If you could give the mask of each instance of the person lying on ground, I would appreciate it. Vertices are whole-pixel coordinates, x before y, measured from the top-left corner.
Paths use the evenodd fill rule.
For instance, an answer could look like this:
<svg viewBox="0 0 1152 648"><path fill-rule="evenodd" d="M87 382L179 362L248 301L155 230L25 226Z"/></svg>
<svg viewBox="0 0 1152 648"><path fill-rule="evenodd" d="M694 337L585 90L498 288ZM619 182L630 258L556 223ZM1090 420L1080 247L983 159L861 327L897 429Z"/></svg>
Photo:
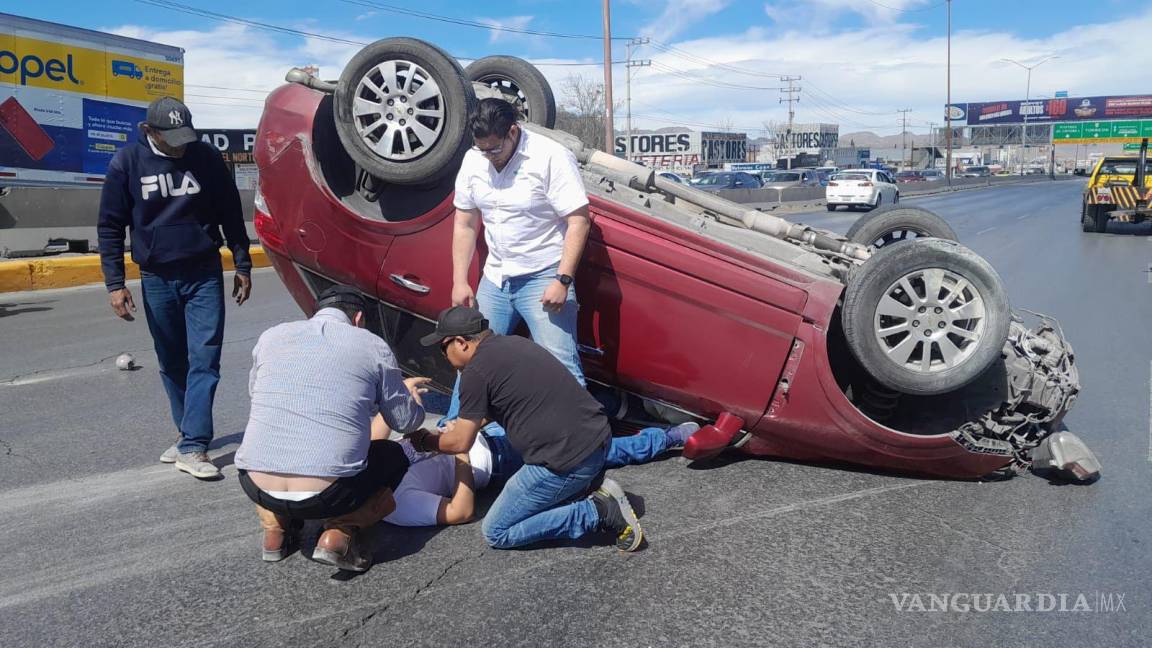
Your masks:
<svg viewBox="0 0 1152 648"><path fill-rule="evenodd" d="M262 334L254 349L249 388L252 402L249 421L235 459L242 489L256 505L263 530L263 560L276 561L286 557L292 533L307 519L325 519L324 528L312 556L315 561L353 571L366 571L372 560L360 541L360 531L380 521L394 509L393 491L398 487L408 467L408 460L398 443L371 434L371 421L378 413L391 428L404 435L421 427L425 414L419 394L428 378L403 378L391 349L381 338L364 329L365 299L356 289L336 285L320 294L311 319L277 325Z"/></svg>
<svg viewBox="0 0 1152 648"><path fill-rule="evenodd" d="M441 434L421 430L410 437L416 451L460 454L471 450L485 419L503 425L510 445L523 457L524 464L510 478L483 521L482 532L490 547L503 549L524 546L551 539L578 538L599 529L613 531L619 549L633 552L643 544L643 530L621 486L607 477L590 497L585 497L602 474L611 444L611 430L601 406L560 362L545 349L523 337L494 335L482 314L474 308L457 306L442 311L435 330L420 341L426 346L438 345L452 365L460 372L460 416Z"/></svg>

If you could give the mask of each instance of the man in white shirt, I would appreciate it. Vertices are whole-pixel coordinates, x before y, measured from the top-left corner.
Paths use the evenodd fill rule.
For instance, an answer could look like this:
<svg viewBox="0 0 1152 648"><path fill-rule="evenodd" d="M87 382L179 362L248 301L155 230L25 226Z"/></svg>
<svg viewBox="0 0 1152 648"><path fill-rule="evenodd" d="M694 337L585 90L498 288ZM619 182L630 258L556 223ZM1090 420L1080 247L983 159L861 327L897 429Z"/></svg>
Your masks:
<svg viewBox="0 0 1152 648"><path fill-rule="evenodd" d="M527 324L533 340L546 349L584 385L576 343L577 305L573 280L590 228L588 200L574 155L562 145L542 135L529 133L516 122L516 109L503 99L482 99L470 122L475 145L465 156L456 181L454 205L456 210L452 251L453 261L452 305L476 307L485 315L494 334L511 334L522 320ZM481 221L483 225L488 254L477 291L468 284L468 274Z"/></svg>

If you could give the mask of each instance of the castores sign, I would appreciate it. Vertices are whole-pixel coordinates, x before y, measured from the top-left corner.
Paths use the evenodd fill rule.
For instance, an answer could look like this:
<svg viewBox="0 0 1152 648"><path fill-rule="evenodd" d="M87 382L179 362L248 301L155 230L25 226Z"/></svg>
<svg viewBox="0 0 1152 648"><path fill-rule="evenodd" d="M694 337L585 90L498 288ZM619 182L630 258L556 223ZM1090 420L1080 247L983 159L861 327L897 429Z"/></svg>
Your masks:
<svg viewBox="0 0 1152 648"><path fill-rule="evenodd" d="M1028 123L1093 121L1128 119L1152 119L1152 95L1123 95L1005 101L959 104L948 107L949 116L954 120L966 119L967 126L999 124L1023 124L1026 118Z"/></svg>

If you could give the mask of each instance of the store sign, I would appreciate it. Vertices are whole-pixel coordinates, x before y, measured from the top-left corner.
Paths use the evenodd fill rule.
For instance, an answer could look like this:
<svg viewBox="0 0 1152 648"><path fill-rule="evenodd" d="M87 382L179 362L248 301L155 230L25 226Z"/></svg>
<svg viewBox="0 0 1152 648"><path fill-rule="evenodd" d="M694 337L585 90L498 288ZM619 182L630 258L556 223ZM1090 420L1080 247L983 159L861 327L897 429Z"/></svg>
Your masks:
<svg viewBox="0 0 1152 648"><path fill-rule="evenodd" d="M1033 123L1124 120L1152 118L1152 95L1127 95L1123 96L1106 96L1005 101L977 103L965 104L966 122L968 126Z"/></svg>
<svg viewBox="0 0 1152 648"><path fill-rule="evenodd" d="M681 132L634 134L631 138L631 148L630 155L626 155L624 136L616 137L614 149L617 155L659 170L669 170L681 172L690 172L693 166L702 163L701 154L701 136L700 132L685 131Z"/></svg>

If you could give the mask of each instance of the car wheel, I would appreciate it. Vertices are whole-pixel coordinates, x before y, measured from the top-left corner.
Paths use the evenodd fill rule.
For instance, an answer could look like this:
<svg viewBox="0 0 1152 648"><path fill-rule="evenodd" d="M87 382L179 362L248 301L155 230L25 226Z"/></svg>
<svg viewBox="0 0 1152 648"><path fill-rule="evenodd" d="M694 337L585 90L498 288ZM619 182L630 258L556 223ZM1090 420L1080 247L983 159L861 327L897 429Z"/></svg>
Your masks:
<svg viewBox="0 0 1152 648"><path fill-rule="evenodd" d="M527 121L549 128L554 128L556 120L556 103L550 84L539 70L526 60L509 56L490 56L475 61L465 68L464 75L473 82L484 84L500 91L507 96L521 112Z"/></svg>
<svg viewBox="0 0 1152 648"><path fill-rule="evenodd" d="M885 208L875 210L857 220L848 230L846 236L852 242L877 248L891 244L926 237L938 238L955 241L957 236L953 229L941 217L930 211L919 207L902 207L890 206Z"/></svg>
<svg viewBox="0 0 1152 648"><path fill-rule="evenodd" d="M893 205L897 204L899 203L900 195L898 191L894 194L893 201Z"/></svg>
<svg viewBox="0 0 1152 648"><path fill-rule="evenodd" d="M975 380L999 357L1007 336L1011 317L1009 303L1000 277L984 259L952 240L922 239L881 248L866 262L851 272L845 293L842 320L849 348L864 369L884 386L912 395L931 395L951 392Z"/></svg>
<svg viewBox="0 0 1152 648"><path fill-rule="evenodd" d="M1108 209L1106 205L1092 205L1087 208L1085 217L1082 219L1084 232L1105 233L1109 219L1108 214Z"/></svg>
<svg viewBox="0 0 1152 648"><path fill-rule="evenodd" d="M826 207L828 212L833 212L837 210L837 205L833 204L827 204Z"/></svg>
<svg viewBox="0 0 1152 648"><path fill-rule="evenodd" d="M342 73L334 97L334 118L339 138L353 161L370 174L386 182L407 185L429 183L456 172L465 153L472 143L467 128L468 117L475 109L477 99L459 64L439 48L420 40L409 38L388 38L368 45L353 57Z"/></svg>
<svg viewBox="0 0 1152 648"><path fill-rule="evenodd" d="M878 191L876 199L874 204L870 205L870 209L879 209L883 203L883 194Z"/></svg>

